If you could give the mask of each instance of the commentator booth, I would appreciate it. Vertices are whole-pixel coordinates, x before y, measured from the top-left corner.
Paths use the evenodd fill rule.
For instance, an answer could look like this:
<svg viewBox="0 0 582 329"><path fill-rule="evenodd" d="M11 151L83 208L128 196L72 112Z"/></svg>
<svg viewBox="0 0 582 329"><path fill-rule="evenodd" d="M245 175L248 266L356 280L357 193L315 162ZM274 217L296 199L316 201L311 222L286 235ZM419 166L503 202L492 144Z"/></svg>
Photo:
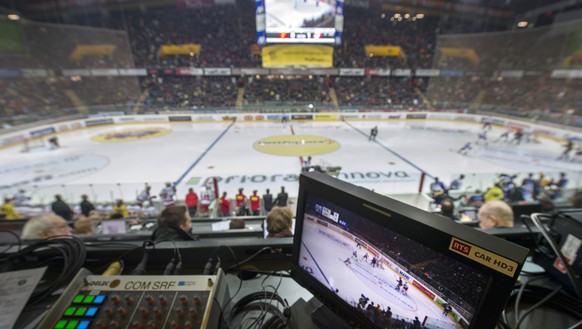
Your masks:
<svg viewBox="0 0 582 329"><path fill-rule="evenodd" d="M582 318L576 274L563 281L573 283L571 288L539 295L546 290L535 290L516 283L530 250L475 229L461 225L321 173L301 174L294 238L267 239L254 237L202 238L198 241L86 241L75 238L32 242L24 246L7 246L0 258L0 275L46 267L42 282L33 290L13 328L335 328L383 328L387 327L416 328L492 328L501 321L511 328L518 322L529 328L543 328L550 324L573 325ZM549 322L538 321L537 312L528 316L505 307L522 302L535 303L551 293L550 309L560 302L571 306L560 311L557 323L550 315ZM563 236L559 245L572 244L572 238ZM516 290L523 286L525 291L518 298Z"/></svg>

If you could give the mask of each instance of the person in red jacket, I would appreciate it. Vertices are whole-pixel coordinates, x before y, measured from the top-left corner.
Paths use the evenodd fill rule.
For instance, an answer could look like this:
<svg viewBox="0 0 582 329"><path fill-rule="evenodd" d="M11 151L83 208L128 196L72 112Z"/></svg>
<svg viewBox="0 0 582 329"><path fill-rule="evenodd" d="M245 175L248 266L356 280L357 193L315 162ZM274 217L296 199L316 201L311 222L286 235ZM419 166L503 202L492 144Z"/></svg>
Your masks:
<svg viewBox="0 0 582 329"><path fill-rule="evenodd" d="M195 217L197 209L198 202L198 198L197 194L193 191L193 188L189 188L188 195L187 193L185 201L188 208L188 211L190 215L191 218Z"/></svg>
<svg viewBox="0 0 582 329"><path fill-rule="evenodd" d="M260 198L257 194L257 190L254 190L252 195L251 195L249 199L250 201L250 206L252 214L252 215L256 216L260 215L261 205Z"/></svg>
<svg viewBox="0 0 582 329"><path fill-rule="evenodd" d="M238 192L239 192L235 197L236 205L235 203L237 214L237 215L242 216L248 215L247 214L247 206L246 204L247 198L243 193L243 188L239 188Z"/></svg>
<svg viewBox="0 0 582 329"><path fill-rule="evenodd" d="M223 192L222 196L219 200L220 208L222 215L226 217L229 216L230 216L230 201L226 198L227 192Z"/></svg>

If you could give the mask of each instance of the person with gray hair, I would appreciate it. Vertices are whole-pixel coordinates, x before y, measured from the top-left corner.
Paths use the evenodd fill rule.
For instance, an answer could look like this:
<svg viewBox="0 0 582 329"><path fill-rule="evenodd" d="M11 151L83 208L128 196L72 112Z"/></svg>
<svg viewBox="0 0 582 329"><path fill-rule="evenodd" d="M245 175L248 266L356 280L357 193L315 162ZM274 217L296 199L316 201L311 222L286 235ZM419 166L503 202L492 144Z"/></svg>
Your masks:
<svg viewBox="0 0 582 329"><path fill-rule="evenodd" d="M499 200L495 200L484 203L479 210L478 215L479 220L479 224L482 229L487 229L499 227L514 227L514 216L512 208L505 202Z"/></svg>
<svg viewBox="0 0 582 329"><path fill-rule="evenodd" d="M71 235L72 231L71 227L68 224L62 217L52 214L43 214L31 218L27 221L22 230L21 239L26 240L33 240L44 239L56 236L66 236Z"/></svg>

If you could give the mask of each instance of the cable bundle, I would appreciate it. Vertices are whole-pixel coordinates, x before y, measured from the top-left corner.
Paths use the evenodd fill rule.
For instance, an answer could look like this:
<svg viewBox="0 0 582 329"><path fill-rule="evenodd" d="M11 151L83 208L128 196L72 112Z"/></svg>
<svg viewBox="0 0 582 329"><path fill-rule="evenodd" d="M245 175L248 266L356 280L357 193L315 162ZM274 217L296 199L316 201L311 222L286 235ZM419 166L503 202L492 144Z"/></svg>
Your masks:
<svg viewBox="0 0 582 329"><path fill-rule="evenodd" d="M58 289L69 284L85 262L86 256L86 250L82 241L72 236L59 236L44 240L39 240L27 246L18 252L0 259L0 272L4 272L13 271L50 266L52 271L57 268L62 270L56 278L47 279L47 274L41 281L29 299L29 305L33 305L43 300L52 294Z"/></svg>

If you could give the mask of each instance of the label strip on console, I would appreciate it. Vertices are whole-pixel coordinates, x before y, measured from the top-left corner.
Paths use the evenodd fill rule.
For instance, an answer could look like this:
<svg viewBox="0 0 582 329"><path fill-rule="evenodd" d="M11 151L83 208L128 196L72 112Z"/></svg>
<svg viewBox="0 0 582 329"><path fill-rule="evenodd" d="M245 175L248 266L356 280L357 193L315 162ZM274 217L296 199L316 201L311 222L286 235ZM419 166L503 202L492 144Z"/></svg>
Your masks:
<svg viewBox="0 0 582 329"><path fill-rule="evenodd" d="M506 275L510 277L513 277L519 265L516 262L489 251L454 237L453 236L450 243L449 250L454 252L479 263Z"/></svg>

